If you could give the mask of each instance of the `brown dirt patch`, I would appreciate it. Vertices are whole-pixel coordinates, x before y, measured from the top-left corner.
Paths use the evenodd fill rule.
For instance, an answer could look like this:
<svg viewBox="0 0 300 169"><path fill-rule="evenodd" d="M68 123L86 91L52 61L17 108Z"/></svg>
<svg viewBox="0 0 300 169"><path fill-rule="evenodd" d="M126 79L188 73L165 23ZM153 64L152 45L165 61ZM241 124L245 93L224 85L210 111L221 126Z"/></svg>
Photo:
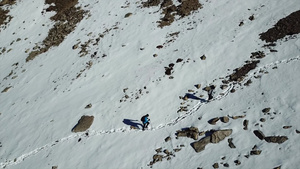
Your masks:
<svg viewBox="0 0 300 169"><path fill-rule="evenodd" d="M83 19L86 12L79 7L75 7L78 2L78 0L63 0L65 1L57 0L46 0L46 4L50 4L54 3L55 5L56 6L51 6L45 10L48 12L50 11L54 11L57 13L52 17L50 19L57 22L55 24L49 31L48 35L43 41L43 42L42 46L39 46L38 49L33 51L29 53L29 55L26 59L27 62L34 59L39 54L47 52L51 47L55 46L59 46L59 44L63 42L66 36L75 30L76 25Z"/></svg>
<svg viewBox="0 0 300 169"><path fill-rule="evenodd" d="M279 20L274 26L274 27L265 32L260 34L260 39L265 41L268 42L276 42L277 40L282 38L288 35L292 35L300 33L300 10L295 12L294 12L289 15L286 17Z"/></svg>
<svg viewBox="0 0 300 169"><path fill-rule="evenodd" d="M163 10L161 12L164 16L158 21L159 25L158 26L162 28L162 27L171 25L174 22L175 18L176 15L181 17L181 18L189 15L194 11L195 11L202 7L198 0L179 0L179 3L181 3L177 6L174 5L172 1L173 0L163 0L161 3L160 0L147 0L149 1L145 2L142 3L143 7L147 7L158 6Z"/></svg>

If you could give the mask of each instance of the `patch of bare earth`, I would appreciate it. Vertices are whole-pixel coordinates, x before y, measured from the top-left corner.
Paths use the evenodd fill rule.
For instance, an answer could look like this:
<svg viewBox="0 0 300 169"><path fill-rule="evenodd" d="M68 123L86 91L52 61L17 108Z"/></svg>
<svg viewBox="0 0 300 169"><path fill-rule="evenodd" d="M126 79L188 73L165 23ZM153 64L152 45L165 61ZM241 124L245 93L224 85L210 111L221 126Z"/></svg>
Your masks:
<svg viewBox="0 0 300 169"><path fill-rule="evenodd" d="M274 26L274 27L265 32L260 34L260 39L265 41L269 43L269 42L271 43L275 42L279 39L283 38L286 36L290 35L299 34L300 32L300 10L295 12L294 12L289 15L286 17L279 20Z"/></svg>
<svg viewBox="0 0 300 169"><path fill-rule="evenodd" d="M159 25L158 26L162 28L165 26L169 26L170 25L174 22L175 18L175 16L184 17L185 17L191 14L192 12L197 10L202 7L198 0L179 0L179 4L180 3L178 6L174 5L172 0L163 0L162 2L159 0L148 0L147 2L143 2L142 4L144 8L149 7L156 6L160 6L160 7L162 11L161 12L164 16L158 21Z"/></svg>
<svg viewBox="0 0 300 169"><path fill-rule="evenodd" d="M46 0L45 3L51 5L51 4L55 4L54 6L50 6L46 10L46 12L55 11L56 13L55 15L50 18L52 20L56 22L54 26L49 30L48 35L44 40L43 39L42 45L37 47L38 49L33 51L29 53L29 55L26 59L27 62L34 59L39 54L47 52L51 47L58 46L64 41L65 37L73 31L74 31L77 24L83 19L86 12L79 7L76 7L77 3L78 5L78 0L63 0L65 1L57 0Z"/></svg>
<svg viewBox="0 0 300 169"><path fill-rule="evenodd" d="M12 18L13 17L9 15L8 16L9 10L2 9L3 6L7 5L11 5L15 4L15 0L2 0L0 3L0 27L9 23Z"/></svg>

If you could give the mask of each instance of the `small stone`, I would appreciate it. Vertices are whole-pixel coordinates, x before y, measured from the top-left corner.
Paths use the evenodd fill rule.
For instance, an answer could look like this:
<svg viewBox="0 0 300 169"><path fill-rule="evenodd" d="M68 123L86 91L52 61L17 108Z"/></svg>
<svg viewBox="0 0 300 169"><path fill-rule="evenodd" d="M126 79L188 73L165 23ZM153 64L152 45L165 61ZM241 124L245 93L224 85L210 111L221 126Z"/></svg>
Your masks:
<svg viewBox="0 0 300 169"><path fill-rule="evenodd" d="M262 140L266 137L265 136L262 131L258 130L254 130L253 133L261 140Z"/></svg>
<svg viewBox="0 0 300 169"><path fill-rule="evenodd" d="M173 152L178 152L182 149L179 148L177 148L173 150L175 151Z"/></svg>
<svg viewBox="0 0 300 169"><path fill-rule="evenodd" d="M260 155L262 151L260 150L252 150L250 153L250 155Z"/></svg>
<svg viewBox="0 0 300 169"><path fill-rule="evenodd" d="M238 160L236 160L233 162L237 165L240 165L242 163Z"/></svg>
<svg viewBox="0 0 300 169"><path fill-rule="evenodd" d="M229 167L229 165L230 164L226 163L222 165L225 167Z"/></svg>
<svg viewBox="0 0 300 169"><path fill-rule="evenodd" d="M153 157L153 163L160 161L162 161L163 157L162 155L155 154Z"/></svg>
<svg viewBox="0 0 300 169"><path fill-rule="evenodd" d="M247 130L248 129L248 125L249 121L248 120L244 120L243 123L244 128L242 129Z"/></svg>
<svg viewBox="0 0 300 169"><path fill-rule="evenodd" d="M155 150L157 153L161 153L162 152L162 148L159 148Z"/></svg>
<svg viewBox="0 0 300 169"><path fill-rule="evenodd" d="M87 104L89 105L86 105L85 109L88 109L92 107L92 104Z"/></svg>
<svg viewBox="0 0 300 169"><path fill-rule="evenodd" d="M52 166L52 169L58 169L58 166Z"/></svg>
<svg viewBox="0 0 300 169"><path fill-rule="evenodd" d="M261 122L265 122L266 121L265 118L261 118L260 120Z"/></svg>
<svg viewBox="0 0 300 169"><path fill-rule="evenodd" d="M264 113L268 113L269 112L271 108L265 108L261 111Z"/></svg>
<svg viewBox="0 0 300 169"><path fill-rule="evenodd" d="M11 86L7 87L0 93L3 93L8 92L9 89L13 87Z"/></svg>
<svg viewBox="0 0 300 169"><path fill-rule="evenodd" d="M195 85L196 88L199 89L201 88L201 84L199 84Z"/></svg>
<svg viewBox="0 0 300 169"><path fill-rule="evenodd" d="M165 142L167 142L171 140L171 137L169 135L166 139L165 137Z"/></svg>
<svg viewBox="0 0 300 169"><path fill-rule="evenodd" d="M212 168L216 168L214 169L219 168L219 164L218 163L214 163L212 166L214 167Z"/></svg>
<svg viewBox="0 0 300 169"><path fill-rule="evenodd" d="M153 57L157 57L158 55L157 54L153 54Z"/></svg>
<svg viewBox="0 0 300 169"><path fill-rule="evenodd" d="M230 149L231 148L236 148L236 147L232 142L233 138L229 138L228 141Z"/></svg>
<svg viewBox="0 0 300 169"><path fill-rule="evenodd" d="M131 16L132 14L133 13L128 13L123 17L126 18L127 18Z"/></svg>
<svg viewBox="0 0 300 169"><path fill-rule="evenodd" d="M199 58L202 60L206 60L206 57L207 56L203 55Z"/></svg>
<svg viewBox="0 0 300 169"><path fill-rule="evenodd" d="M293 126L283 126L283 129L288 129L292 127Z"/></svg>
<svg viewBox="0 0 300 169"><path fill-rule="evenodd" d="M221 119L222 122L224 123L228 123L229 122L229 118L227 116L223 116Z"/></svg>
<svg viewBox="0 0 300 169"><path fill-rule="evenodd" d="M275 169L281 169L281 166L276 166L278 167L272 168Z"/></svg>
<svg viewBox="0 0 300 169"><path fill-rule="evenodd" d="M300 134L300 131L298 130L295 131L297 132L295 133Z"/></svg>
<svg viewBox="0 0 300 169"><path fill-rule="evenodd" d="M289 139L285 136L268 136L270 137L266 137L264 138L266 142L267 141L269 143L276 143L280 144L286 141L287 140Z"/></svg>
<svg viewBox="0 0 300 169"><path fill-rule="evenodd" d="M163 152L168 155L170 155L171 154L166 148Z"/></svg>
<svg viewBox="0 0 300 169"><path fill-rule="evenodd" d="M214 125L215 125L218 120L219 122L219 117L215 117L217 118L214 118L208 121L209 124Z"/></svg>

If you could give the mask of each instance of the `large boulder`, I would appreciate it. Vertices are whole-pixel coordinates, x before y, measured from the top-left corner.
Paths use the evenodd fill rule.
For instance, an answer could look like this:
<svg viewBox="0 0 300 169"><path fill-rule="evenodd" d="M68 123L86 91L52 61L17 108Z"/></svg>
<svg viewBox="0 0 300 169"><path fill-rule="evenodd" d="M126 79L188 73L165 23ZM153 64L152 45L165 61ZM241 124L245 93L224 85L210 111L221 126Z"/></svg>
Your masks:
<svg viewBox="0 0 300 169"><path fill-rule="evenodd" d="M202 151L204 150L206 145L210 143L210 139L211 139L209 135L208 137L204 137L204 138L196 142L193 142L191 145L197 153Z"/></svg>
<svg viewBox="0 0 300 169"><path fill-rule="evenodd" d="M94 118L94 116L82 116L76 125L73 127L72 132L83 132L90 128L91 124L92 125Z"/></svg>
<svg viewBox="0 0 300 169"><path fill-rule="evenodd" d="M211 143L218 143L223 140L226 138L224 137L227 137L232 134L232 129L227 129L223 130L219 130L214 132L211 136Z"/></svg>
<svg viewBox="0 0 300 169"><path fill-rule="evenodd" d="M182 130L177 131L176 135L178 136L176 137L187 137L191 138L195 140L198 140L199 133L199 129L195 127L192 127Z"/></svg>
<svg viewBox="0 0 300 169"><path fill-rule="evenodd" d="M264 138L266 142L267 141L268 143L272 142L270 143L276 143L280 144L286 141L287 139L288 141L288 137L284 136L269 136Z"/></svg>

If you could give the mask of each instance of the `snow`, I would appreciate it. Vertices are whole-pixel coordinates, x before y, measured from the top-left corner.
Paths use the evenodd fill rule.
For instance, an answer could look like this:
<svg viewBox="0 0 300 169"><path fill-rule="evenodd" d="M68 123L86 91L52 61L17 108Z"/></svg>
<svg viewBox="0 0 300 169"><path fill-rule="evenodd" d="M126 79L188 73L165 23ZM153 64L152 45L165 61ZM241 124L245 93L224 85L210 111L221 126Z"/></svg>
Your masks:
<svg viewBox="0 0 300 169"><path fill-rule="evenodd" d="M50 168L54 165L63 168L150 168L149 164L157 148L172 150L181 145L185 146L170 159L153 164L152 168L211 168L214 163L228 163L231 168L273 168L279 166L283 168L297 168L299 164L299 134L294 131L299 129L300 93L298 89L300 66L300 40L298 35L288 41L279 40L275 49L279 52L271 52L262 46L266 43L259 40L259 34L269 29L280 19L299 9L300 5L296 0L285 1L258 0L246 2L235 0L201 2L203 7L189 16L176 21L172 25L159 29L156 22L161 16L158 7L140 8L140 2L129 0L129 8L120 8L127 4L122 1L79 1L80 6L90 12L90 17L86 16L58 47L52 47L48 52L39 55L32 61L24 62L28 55L25 51L41 43L54 23L50 19L54 12L41 15L41 11L47 8L43 1L33 0L31 1L19 1L11 8L9 13L13 18L6 28L0 31L0 47L13 50L0 54L0 91L12 85L9 91L0 94L0 168ZM198 127L200 131L227 129L233 129L232 138L236 148L231 150L226 139L217 144L208 144L203 152L196 153L190 144L195 141L189 138L175 138L176 131L191 126ZM226 90L220 90L221 81L235 69L243 65L246 60L250 60L251 52L264 51L266 55L254 70L250 71L246 79L252 79L250 86L235 85L236 92L230 93L230 87ZM203 99L207 99L207 92L195 88L195 84L202 84L201 88L213 84L218 85L215 95L216 99L207 103L200 100L189 100L188 112L177 112L182 101L178 98L185 95L189 89L195 90L197 96L204 95ZM119 27L106 32L98 45L88 47L89 55L80 58L79 49L71 49L79 40L82 44L90 39L95 39L106 30L115 27ZM84 133L72 133L71 130L82 115L92 115L96 118L88 131L89 137ZM129 125L123 123L124 119L138 120L145 114L149 114L151 120L150 129L143 132L139 130L131 130ZM260 140L253 134L253 130L261 130L266 136L281 135L287 136L288 140L282 144L270 143ZM230 119L229 123L217 122L216 126L207 123L210 118L226 116L247 115L241 119ZM255 144L262 151L261 155L245 157L252 149ZM174 63L173 79L165 75L165 69L170 63ZM163 44L171 39L167 35L175 32L180 32L173 43ZM85 70L79 78L75 78L91 59L93 67ZM265 115L260 111L267 107L271 108L270 115ZM258 79L254 78L262 70L269 72ZM248 130L243 130L243 123L245 119L249 120ZM89 58L96 51L99 59ZM12 70L16 78L6 77ZM167 136L171 136L171 142L163 141ZM129 12L134 13L129 18L123 18ZM242 165L235 165L234 160L239 160ZM184 62L176 63L177 58L182 58ZM248 19L252 14L255 18L252 22ZM91 102L92 109L84 109ZM283 129L282 126L293 126L289 129ZM206 60L199 59L203 55L207 56ZM163 49L156 49L158 45L163 45ZM244 21L244 26L239 26L240 21ZM265 118L267 122L261 122L260 118ZM18 61L18 66L11 66ZM124 99L126 93L130 98Z"/></svg>

